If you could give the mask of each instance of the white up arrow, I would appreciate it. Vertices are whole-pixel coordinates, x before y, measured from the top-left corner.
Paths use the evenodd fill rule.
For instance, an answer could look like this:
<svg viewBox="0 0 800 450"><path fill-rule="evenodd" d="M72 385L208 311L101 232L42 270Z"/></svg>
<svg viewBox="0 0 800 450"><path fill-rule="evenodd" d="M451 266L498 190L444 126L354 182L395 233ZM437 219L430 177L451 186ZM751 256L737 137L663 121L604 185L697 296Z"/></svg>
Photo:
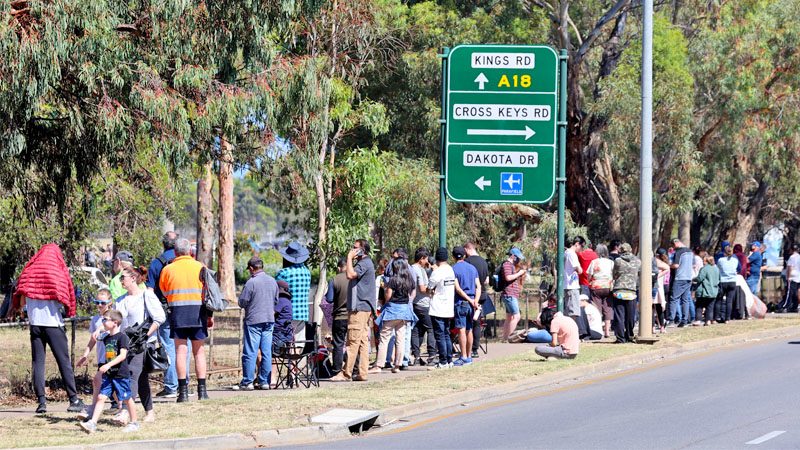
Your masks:
<svg viewBox="0 0 800 450"><path fill-rule="evenodd" d="M535 133L529 126L525 126L525 130L502 130L480 129L467 129L467 135L499 136L524 136L526 140L535 135Z"/></svg>
<svg viewBox="0 0 800 450"><path fill-rule="evenodd" d="M473 81L479 84L479 90L484 90L484 84L488 82L489 81L487 77L482 73L480 73L476 79Z"/></svg>
<svg viewBox="0 0 800 450"><path fill-rule="evenodd" d="M475 184L482 192L486 186L491 186L492 183L491 180L485 180L483 175L480 178L475 181Z"/></svg>

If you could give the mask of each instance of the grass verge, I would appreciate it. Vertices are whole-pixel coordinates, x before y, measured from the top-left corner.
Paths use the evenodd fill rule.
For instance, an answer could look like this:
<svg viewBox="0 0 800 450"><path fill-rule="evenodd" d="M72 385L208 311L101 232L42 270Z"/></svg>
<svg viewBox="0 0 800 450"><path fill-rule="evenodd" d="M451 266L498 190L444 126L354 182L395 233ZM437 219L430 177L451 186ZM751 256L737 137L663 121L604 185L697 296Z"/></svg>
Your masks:
<svg viewBox="0 0 800 450"><path fill-rule="evenodd" d="M800 325L800 317L780 318L767 320L734 322L712 327L692 327L667 333L655 346L594 344L584 345L578 359L543 362L533 351L533 346L526 346L524 351L516 355L486 361L463 368L440 372L428 372L408 378L385 380L362 384L326 384L320 389L273 391L265 395L251 395L244 393L239 396L186 404L160 404L156 405L157 423L143 424L140 432L130 435L122 435L118 428L102 420L95 436L86 436L78 427L78 423L73 415L54 413L39 417L5 418L0 422L0 442L9 447L49 446L100 443L129 440L179 438L250 432L254 431L307 425L311 416L335 407L381 409L418 402L479 387L486 387L530 378L568 368L584 366L622 356L645 353L660 348L721 337Z"/></svg>

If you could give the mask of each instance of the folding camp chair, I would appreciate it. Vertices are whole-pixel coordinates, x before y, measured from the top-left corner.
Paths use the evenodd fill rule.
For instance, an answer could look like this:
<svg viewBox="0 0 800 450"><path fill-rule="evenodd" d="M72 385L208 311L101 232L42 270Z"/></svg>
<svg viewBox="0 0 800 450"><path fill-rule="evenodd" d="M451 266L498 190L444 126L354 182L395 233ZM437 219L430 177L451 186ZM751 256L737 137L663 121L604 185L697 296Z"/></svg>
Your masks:
<svg viewBox="0 0 800 450"><path fill-rule="evenodd" d="M276 366L277 374L276 387L291 388L303 386L307 388L314 386L319 386L319 382L315 358L317 354L316 342L317 338L317 324L312 322L306 322L305 329L305 340L296 341L286 344L273 355L273 360Z"/></svg>

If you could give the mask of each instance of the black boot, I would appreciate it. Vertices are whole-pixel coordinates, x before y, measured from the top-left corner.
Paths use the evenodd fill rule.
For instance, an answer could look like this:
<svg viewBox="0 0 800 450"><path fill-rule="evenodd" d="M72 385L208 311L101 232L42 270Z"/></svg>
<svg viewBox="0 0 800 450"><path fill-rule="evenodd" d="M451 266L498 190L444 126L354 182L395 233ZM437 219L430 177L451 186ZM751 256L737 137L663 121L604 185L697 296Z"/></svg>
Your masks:
<svg viewBox="0 0 800 450"><path fill-rule="evenodd" d="M185 402L189 402L188 385L179 385L178 390L177 402L180 403Z"/></svg>
<svg viewBox="0 0 800 450"><path fill-rule="evenodd" d="M207 393L207 389L205 384L198 384L198 400L209 400L209 397Z"/></svg>

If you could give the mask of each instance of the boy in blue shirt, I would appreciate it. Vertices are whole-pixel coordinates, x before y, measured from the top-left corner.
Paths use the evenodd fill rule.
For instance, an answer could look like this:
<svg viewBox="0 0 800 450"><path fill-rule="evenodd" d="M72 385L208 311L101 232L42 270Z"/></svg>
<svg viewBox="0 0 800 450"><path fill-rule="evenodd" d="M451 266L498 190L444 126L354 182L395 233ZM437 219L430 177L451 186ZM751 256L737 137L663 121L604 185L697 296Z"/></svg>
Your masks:
<svg viewBox="0 0 800 450"><path fill-rule="evenodd" d="M130 422L122 431L126 433L139 430L136 414L136 410L130 386L130 379L131 373L127 361L129 342L127 335L119 330L124 318L118 310L109 310L104 315L103 326L108 334L104 337L102 341L105 352L106 363L99 368L99 372L103 374L99 393L93 403L94 407L92 417L87 421L79 423L81 427L89 434L94 433L97 428L97 422L102 412L105 401L115 393L120 402L125 402L130 415Z"/></svg>
<svg viewBox="0 0 800 450"><path fill-rule="evenodd" d="M472 358L468 356L473 342L473 314L478 307L478 303L481 293L481 285L478 273L474 266L466 262L466 251L462 245L454 248L452 253L456 262L453 266L456 282L455 289L454 322L459 334L459 344L461 351L461 357L452 363L455 367L472 363Z"/></svg>

